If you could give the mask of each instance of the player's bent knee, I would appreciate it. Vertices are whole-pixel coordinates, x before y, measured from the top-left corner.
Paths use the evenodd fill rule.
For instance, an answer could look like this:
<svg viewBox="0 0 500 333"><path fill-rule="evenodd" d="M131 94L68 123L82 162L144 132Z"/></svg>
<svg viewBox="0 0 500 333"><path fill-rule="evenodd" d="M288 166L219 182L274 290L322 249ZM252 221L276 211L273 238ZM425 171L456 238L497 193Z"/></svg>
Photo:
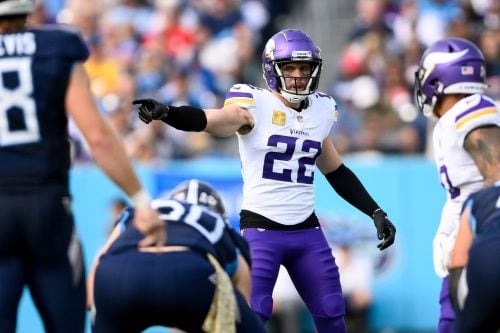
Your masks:
<svg viewBox="0 0 500 333"><path fill-rule="evenodd" d="M333 293L324 296L321 301L322 302L321 307L321 313L313 313L314 316L325 317L333 318L343 316L345 315L345 305L343 295L340 293Z"/></svg>
<svg viewBox="0 0 500 333"><path fill-rule="evenodd" d="M266 321L272 316L273 301L272 297L267 295L262 295L264 296L256 297L251 301L252 309L261 316L261 318L265 319Z"/></svg>

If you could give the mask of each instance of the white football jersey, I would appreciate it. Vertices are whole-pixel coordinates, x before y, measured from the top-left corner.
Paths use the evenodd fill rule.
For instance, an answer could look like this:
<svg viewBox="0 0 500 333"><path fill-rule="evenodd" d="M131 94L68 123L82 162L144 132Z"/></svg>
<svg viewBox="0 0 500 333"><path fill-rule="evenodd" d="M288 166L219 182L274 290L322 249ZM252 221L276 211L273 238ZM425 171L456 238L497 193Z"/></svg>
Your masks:
<svg viewBox="0 0 500 333"><path fill-rule="evenodd" d="M270 91L248 85L239 84L232 87L226 97L225 104L235 104L248 110L252 113L255 123L254 127L248 134L242 135L238 134L239 150L242 166L243 192L242 209L251 211L281 224L290 225L301 223L313 213L315 201L313 182L317 159L321 153L323 139L328 137L332 126L337 119L337 105L333 98L323 93L315 93L309 96L309 106L300 112L288 107Z"/></svg>
<svg viewBox="0 0 500 333"><path fill-rule="evenodd" d="M439 119L433 130L433 138L434 156L441 182L447 193L447 201L442 211L440 224L434 242L434 264L439 276L446 274L446 267L459 223L459 218L463 203L468 196L482 187L483 178L473 160L463 146L465 138L470 132L476 128L487 125L495 125L500 126L500 111L493 100L483 95L473 95L461 100Z"/></svg>
<svg viewBox="0 0 500 333"><path fill-rule="evenodd" d="M473 95L463 99L456 104L444 115L438 121L433 132L433 139L435 160L441 180L441 182L447 191L449 199L454 199L462 194L460 189L467 185L482 182L482 178L474 162L463 146L466 135L474 129L485 125L492 124L500 125L500 114L493 100L485 96L479 95Z"/></svg>

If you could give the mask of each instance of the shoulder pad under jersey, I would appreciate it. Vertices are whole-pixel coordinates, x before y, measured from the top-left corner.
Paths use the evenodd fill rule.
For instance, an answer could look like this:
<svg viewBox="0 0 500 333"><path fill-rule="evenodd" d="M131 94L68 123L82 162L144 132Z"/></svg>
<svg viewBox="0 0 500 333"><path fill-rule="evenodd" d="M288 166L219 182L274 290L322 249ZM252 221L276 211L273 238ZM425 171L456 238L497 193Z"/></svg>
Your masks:
<svg viewBox="0 0 500 333"><path fill-rule="evenodd" d="M500 126L500 112L498 107L493 100L486 96L482 95L474 95L466 98L459 102L454 108L458 108L454 112L454 127L457 132L460 145L462 145L468 133L469 133L476 128L488 125L495 125Z"/></svg>
<svg viewBox="0 0 500 333"><path fill-rule="evenodd" d="M76 62L84 62L89 56L89 50L81 35L80 31L74 27L69 25L49 25L38 28L32 30L36 37L37 43L37 51L40 55L55 56L60 55L58 56L69 58Z"/></svg>

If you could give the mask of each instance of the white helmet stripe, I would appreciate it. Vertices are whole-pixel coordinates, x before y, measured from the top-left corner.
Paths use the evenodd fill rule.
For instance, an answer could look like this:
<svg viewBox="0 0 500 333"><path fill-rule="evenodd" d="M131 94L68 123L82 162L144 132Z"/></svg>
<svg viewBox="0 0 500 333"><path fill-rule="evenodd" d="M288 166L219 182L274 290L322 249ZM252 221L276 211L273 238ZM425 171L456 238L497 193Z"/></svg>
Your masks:
<svg viewBox="0 0 500 333"><path fill-rule="evenodd" d="M186 197L186 201L192 204L198 204L198 195L199 197L198 188L198 182L195 180L191 180L189 183L187 192Z"/></svg>
<svg viewBox="0 0 500 333"><path fill-rule="evenodd" d="M29 14L35 10L35 5L34 0L8 0L0 2L0 16L14 15L18 15Z"/></svg>
<svg viewBox="0 0 500 333"><path fill-rule="evenodd" d="M425 69L424 78L423 76L422 82L425 82L435 66L435 65L440 64L448 63L456 60L462 57L470 51L468 49L464 49L463 51L450 53L444 52L435 52L430 54L424 59L422 67Z"/></svg>

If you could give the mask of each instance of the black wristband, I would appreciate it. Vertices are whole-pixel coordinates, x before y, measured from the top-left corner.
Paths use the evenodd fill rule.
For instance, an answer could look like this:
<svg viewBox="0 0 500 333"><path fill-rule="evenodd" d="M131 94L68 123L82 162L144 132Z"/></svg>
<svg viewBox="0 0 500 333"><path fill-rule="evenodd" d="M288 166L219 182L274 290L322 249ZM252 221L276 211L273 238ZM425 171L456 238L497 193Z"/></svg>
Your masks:
<svg viewBox="0 0 500 333"><path fill-rule="evenodd" d="M190 131L201 132L206 128L207 124L207 119L204 110L195 107L189 106L182 106L178 107L172 106L168 106L169 110L168 115L163 121L168 124L177 129L184 131Z"/></svg>
<svg viewBox="0 0 500 333"><path fill-rule="evenodd" d="M345 200L353 206L372 218L374 213L379 207L367 191L356 175L347 167L342 163L337 169L325 175L326 178L334 190Z"/></svg>

